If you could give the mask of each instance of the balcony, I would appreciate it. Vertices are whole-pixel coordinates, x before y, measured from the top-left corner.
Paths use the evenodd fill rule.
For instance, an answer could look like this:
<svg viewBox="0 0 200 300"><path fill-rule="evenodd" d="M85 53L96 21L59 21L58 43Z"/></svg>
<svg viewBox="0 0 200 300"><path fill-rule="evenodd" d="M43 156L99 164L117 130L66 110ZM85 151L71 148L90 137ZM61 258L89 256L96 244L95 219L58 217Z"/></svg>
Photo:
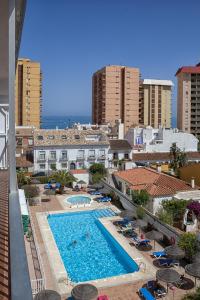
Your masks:
<svg viewBox="0 0 200 300"><path fill-rule="evenodd" d="M84 161L85 160L85 156L77 156L76 160L79 161Z"/></svg>
<svg viewBox="0 0 200 300"><path fill-rule="evenodd" d="M67 156L65 157L60 157L59 160L60 162L64 162L68 161L68 157Z"/></svg>
<svg viewBox="0 0 200 300"><path fill-rule="evenodd" d="M105 160L106 159L106 155L99 155L98 158L98 160Z"/></svg>
<svg viewBox="0 0 200 300"><path fill-rule="evenodd" d="M56 160L56 157L49 157L48 160L48 162L56 162L57 158Z"/></svg>
<svg viewBox="0 0 200 300"><path fill-rule="evenodd" d="M96 158L96 156L94 155L89 155L88 158L88 160L95 160Z"/></svg>
<svg viewBox="0 0 200 300"><path fill-rule="evenodd" d="M39 157L37 158L37 162L40 162L38 163L42 162L46 162L46 158L44 157Z"/></svg>

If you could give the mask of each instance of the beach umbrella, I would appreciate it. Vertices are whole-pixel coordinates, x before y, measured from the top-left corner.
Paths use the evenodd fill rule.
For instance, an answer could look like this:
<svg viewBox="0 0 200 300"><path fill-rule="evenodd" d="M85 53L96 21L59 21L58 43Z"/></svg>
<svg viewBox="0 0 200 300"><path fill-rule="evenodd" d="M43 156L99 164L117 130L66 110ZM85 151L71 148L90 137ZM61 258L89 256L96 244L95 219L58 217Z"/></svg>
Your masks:
<svg viewBox="0 0 200 300"><path fill-rule="evenodd" d="M61 300L61 296L55 291L51 290L43 290L41 291L35 295L34 300Z"/></svg>
<svg viewBox="0 0 200 300"><path fill-rule="evenodd" d="M32 184L40 184L40 181L39 180L34 178L35 179L33 179L29 182Z"/></svg>
<svg viewBox="0 0 200 300"><path fill-rule="evenodd" d="M145 220L139 219L138 218L135 222L135 224L141 228L146 227L148 224Z"/></svg>
<svg viewBox="0 0 200 300"><path fill-rule="evenodd" d="M195 277L195 286L196 284L196 278L200 279L200 262L194 262L194 263L186 265L185 270L186 273L194 277Z"/></svg>
<svg viewBox="0 0 200 300"><path fill-rule="evenodd" d="M173 283L177 282L180 278L180 274L176 271L172 269L165 269L167 268L163 269L157 270L156 275L156 279L167 283L167 288L168 290L168 285L169 283Z"/></svg>
<svg viewBox="0 0 200 300"><path fill-rule="evenodd" d="M79 284L72 289L71 294L74 299L75 300L96 300L98 296L98 291L96 287L90 284Z"/></svg>
<svg viewBox="0 0 200 300"><path fill-rule="evenodd" d="M129 210L126 210L122 211L119 215L120 217L125 218L131 220L133 220L134 219L136 215L133 211Z"/></svg>
<svg viewBox="0 0 200 300"><path fill-rule="evenodd" d="M165 252L168 258L174 259L178 259L177 260L184 258L182 257L185 257L185 251L178 246L179 245L174 244L174 245L169 246L164 249Z"/></svg>
<svg viewBox="0 0 200 300"><path fill-rule="evenodd" d="M154 230L152 230L146 233L145 234L146 238L150 240L154 240L154 250L155 248L155 242L156 240L160 240L163 239L163 234L161 232Z"/></svg>

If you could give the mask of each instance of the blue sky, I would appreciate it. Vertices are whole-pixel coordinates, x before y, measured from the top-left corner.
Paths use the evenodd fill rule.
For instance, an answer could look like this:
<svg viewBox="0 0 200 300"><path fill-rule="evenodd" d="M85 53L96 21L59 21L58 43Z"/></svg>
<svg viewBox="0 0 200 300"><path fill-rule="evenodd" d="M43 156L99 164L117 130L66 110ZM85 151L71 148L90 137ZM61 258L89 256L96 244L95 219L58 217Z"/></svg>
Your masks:
<svg viewBox="0 0 200 300"><path fill-rule="evenodd" d="M200 61L200 0L194 0L73 0L28 0L27 9L22 38L20 56L29 58L40 62L43 74L43 115L91 115L91 78L94 71L108 64L121 64L140 68L142 78L171 79L176 85L176 79L174 75L178 67L182 65L194 65ZM175 116L176 86L173 95L173 114Z"/></svg>

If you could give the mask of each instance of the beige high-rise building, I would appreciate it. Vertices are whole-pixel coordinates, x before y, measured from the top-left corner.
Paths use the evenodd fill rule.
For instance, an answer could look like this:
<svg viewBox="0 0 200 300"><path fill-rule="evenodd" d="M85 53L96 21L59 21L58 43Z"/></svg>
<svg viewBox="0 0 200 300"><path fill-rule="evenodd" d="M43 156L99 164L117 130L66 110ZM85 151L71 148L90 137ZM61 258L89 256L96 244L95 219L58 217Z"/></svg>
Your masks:
<svg viewBox="0 0 200 300"><path fill-rule="evenodd" d="M35 126L36 128L40 128L41 120L42 98L42 76L40 67L40 63L32 61L29 59L19 59L17 65L16 73L15 92L15 118L17 126Z"/></svg>
<svg viewBox="0 0 200 300"><path fill-rule="evenodd" d="M200 64L194 66L184 66L178 69L176 74L178 82L177 89L177 126L179 129L189 133L191 133L200 138Z"/></svg>
<svg viewBox="0 0 200 300"><path fill-rule="evenodd" d="M111 123L113 126L117 120L121 119L121 122L124 123L124 127L125 133L132 125L138 125L139 121L139 69L130 67L123 66L111 65L112 66L107 66L98 71L93 74L93 79L92 86L93 84L92 107L92 120L94 124L99 124Z"/></svg>
<svg viewBox="0 0 200 300"><path fill-rule="evenodd" d="M173 83L169 80L144 79L140 83L140 95L139 118L139 123L147 126L149 125L157 129L159 126L163 126L167 128L171 128L171 113L172 91Z"/></svg>

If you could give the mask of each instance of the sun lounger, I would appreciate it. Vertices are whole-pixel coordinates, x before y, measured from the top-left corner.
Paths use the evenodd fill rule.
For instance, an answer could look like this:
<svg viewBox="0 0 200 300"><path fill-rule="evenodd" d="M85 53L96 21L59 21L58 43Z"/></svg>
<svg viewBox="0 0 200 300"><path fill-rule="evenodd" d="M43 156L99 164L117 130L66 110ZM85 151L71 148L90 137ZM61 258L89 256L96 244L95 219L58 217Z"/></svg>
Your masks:
<svg viewBox="0 0 200 300"><path fill-rule="evenodd" d="M126 226L131 223L128 221L130 220L124 219L122 220L116 221L115 224L121 226L125 227Z"/></svg>
<svg viewBox="0 0 200 300"><path fill-rule="evenodd" d="M109 197L101 197L97 198L97 201L100 202L110 202L111 200L111 198Z"/></svg>
<svg viewBox="0 0 200 300"><path fill-rule="evenodd" d="M139 295L142 297L146 300L155 300L154 296L145 288L141 288L140 290L139 288Z"/></svg>
<svg viewBox="0 0 200 300"><path fill-rule="evenodd" d="M166 293L166 289L157 283L156 281L152 280L153 281L148 281L147 284L147 288L152 291L153 291L156 296L158 297L165 296L167 292Z"/></svg>
<svg viewBox="0 0 200 300"><path fill-rule="evenodd" d="M101 192L99 191L89 191L89 194L92 195L101 195Z"/></svg>
<svg viewBox="0 0 200 300"><path fill-rule="evenodd" d="M178 266L179 265L178 261L177 261L173 259L166 259L168 258L164 259L160 258L162 259L158 259L159 266L168 266L166 267Z"/></svg>
<svg viewBox="0 0 200 300"><path fill-rule="evenodd" d="M146 239L140 239L137 237L133 237L132 239L135 245L138 246L148 246L150 242L150 240Z"/></svg>
<svg viewBox="0 0 200 300"><path fill-rule="evenodd" d="M156 251L151 254L156 258L159 258L167 256L166 255L165 251Z"/></svg>
<svg viewBox="0 0 200 300"><path fill-rule="evenodd" d="M49 183L48 183L44 185L44 189L52 189L52 185Z"/></svg>

